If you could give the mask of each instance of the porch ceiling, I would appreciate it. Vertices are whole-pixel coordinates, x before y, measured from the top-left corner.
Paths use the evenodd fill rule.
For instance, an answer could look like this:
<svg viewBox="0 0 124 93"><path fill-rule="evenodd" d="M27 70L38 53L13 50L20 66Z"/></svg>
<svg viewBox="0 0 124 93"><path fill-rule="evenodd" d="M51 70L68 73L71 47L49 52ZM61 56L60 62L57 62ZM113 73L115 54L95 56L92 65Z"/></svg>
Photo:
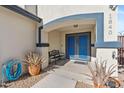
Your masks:
<svg viewBox="0 0 124 93"><path fill-rule="evenodd" d="M73 31L77 30L90 29L94 29L95 25L96 24L82 24L84 25L80 24L75 24L74 25L62 27L54 30L54 31L58 31L62 32L63 31L72 31L75 30ZM76 25L77 27L74 26Z"/></svg>
<svg viewBox="0 0 124 93"><path fill-rule="evenodd" d="M88 20L84 19L86 20L73 20L69 21L71 20L67 21L66 21L62 23L54 25L53 23L53 25L43 29L46 31L47 32L59 30L59 31L63 31L64 29L64 31L69 30L81 29L92 28L96 25L96 21L92 19ZM74 25L78 25L78 27L74 27Z"/></svg>

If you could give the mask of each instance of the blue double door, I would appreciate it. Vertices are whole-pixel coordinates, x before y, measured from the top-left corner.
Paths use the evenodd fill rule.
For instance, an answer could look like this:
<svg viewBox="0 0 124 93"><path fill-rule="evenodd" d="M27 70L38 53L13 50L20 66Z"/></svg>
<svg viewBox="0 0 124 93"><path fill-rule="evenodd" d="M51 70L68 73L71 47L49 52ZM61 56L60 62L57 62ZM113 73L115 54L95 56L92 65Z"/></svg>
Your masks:
<svg viewBox="0 0 124 93"><path fill-rule="evenodd" d="M91 45L90 38L90 33L79 33L75 34L70 34L66 35L66 57L70 59L71 59L75 58L74 59L87 60L85 61L90 60L90 54L91 50L90 43Z"/></svg>

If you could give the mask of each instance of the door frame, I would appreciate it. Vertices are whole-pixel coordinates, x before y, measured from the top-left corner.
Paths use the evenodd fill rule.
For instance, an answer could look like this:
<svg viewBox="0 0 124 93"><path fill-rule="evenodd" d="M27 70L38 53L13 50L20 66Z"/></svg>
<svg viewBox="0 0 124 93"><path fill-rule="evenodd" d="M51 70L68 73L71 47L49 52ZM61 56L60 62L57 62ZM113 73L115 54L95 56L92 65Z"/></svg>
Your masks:
<svg viewBox="0 0 124 93"><path fill-rule="evenodd" d="M65 54L67 59L69 59L67 56L68 47L67 49L68 45L67 47L68 44L67 43L67 37L70 36L76 36L82 34L87 34L89 39L89 45L88 43L89 47L89 56L91 56L91 32L81 32L77 33L70 33L65 35ZM77 53L77 50L74 51Z"/></svg>

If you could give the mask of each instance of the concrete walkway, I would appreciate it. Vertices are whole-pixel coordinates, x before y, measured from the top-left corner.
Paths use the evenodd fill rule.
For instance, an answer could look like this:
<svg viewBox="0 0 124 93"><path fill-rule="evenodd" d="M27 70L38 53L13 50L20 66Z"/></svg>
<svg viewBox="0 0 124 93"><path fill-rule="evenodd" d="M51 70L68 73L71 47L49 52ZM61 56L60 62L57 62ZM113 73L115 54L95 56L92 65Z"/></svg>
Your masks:
<svg viewBox="0 0 124 93"><path fill-rule="evenodd" d="M77 63L71 62L66 63L64 66L61 67L48 72L49 74L49 75L42 79L37 83L33 86L31 87L34 88L75 88L76 83L77 81L81 81L82 83L82 81L87 83L88 84L92 85L92 81L85 75L83 74L85 73L90 74L90 72L87 66L87 64Z"/></svg>
<svg viewBox="0 0 124 93"><path fill-rule="evenodd" d="M49 74L49 75L45 77L45 78L41 80L36 84L31 88L74 88L76 84L76 81L74 80L69 79L55 74Z"/></svg>

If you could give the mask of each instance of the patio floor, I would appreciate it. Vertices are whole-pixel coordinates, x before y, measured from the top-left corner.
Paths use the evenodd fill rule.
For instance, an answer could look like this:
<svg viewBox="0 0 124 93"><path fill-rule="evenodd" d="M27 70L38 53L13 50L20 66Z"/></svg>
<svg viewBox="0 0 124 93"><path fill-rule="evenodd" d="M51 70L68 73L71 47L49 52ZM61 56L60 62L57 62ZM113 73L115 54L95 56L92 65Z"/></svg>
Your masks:
<svg viewBox="0 0 124 93"><path fill-rule="evenodd" d="M31 87L36 88L45 88L43 87L48 88L48 87L51 88L74 88L80 84L82 84L79 82L88 82L86 83L92 85L92 83L86 75L84 75L84 73L88 73L86 74L90 73L89 68L88 70L87 64L77 63L70 61L68 62L67 63L62 65L57 68L51 69L53 70L48 71L49 75L42 79L37 83L33 86ZM59 62L61 61L59 61L58 64L60 64Z"/></svg>

